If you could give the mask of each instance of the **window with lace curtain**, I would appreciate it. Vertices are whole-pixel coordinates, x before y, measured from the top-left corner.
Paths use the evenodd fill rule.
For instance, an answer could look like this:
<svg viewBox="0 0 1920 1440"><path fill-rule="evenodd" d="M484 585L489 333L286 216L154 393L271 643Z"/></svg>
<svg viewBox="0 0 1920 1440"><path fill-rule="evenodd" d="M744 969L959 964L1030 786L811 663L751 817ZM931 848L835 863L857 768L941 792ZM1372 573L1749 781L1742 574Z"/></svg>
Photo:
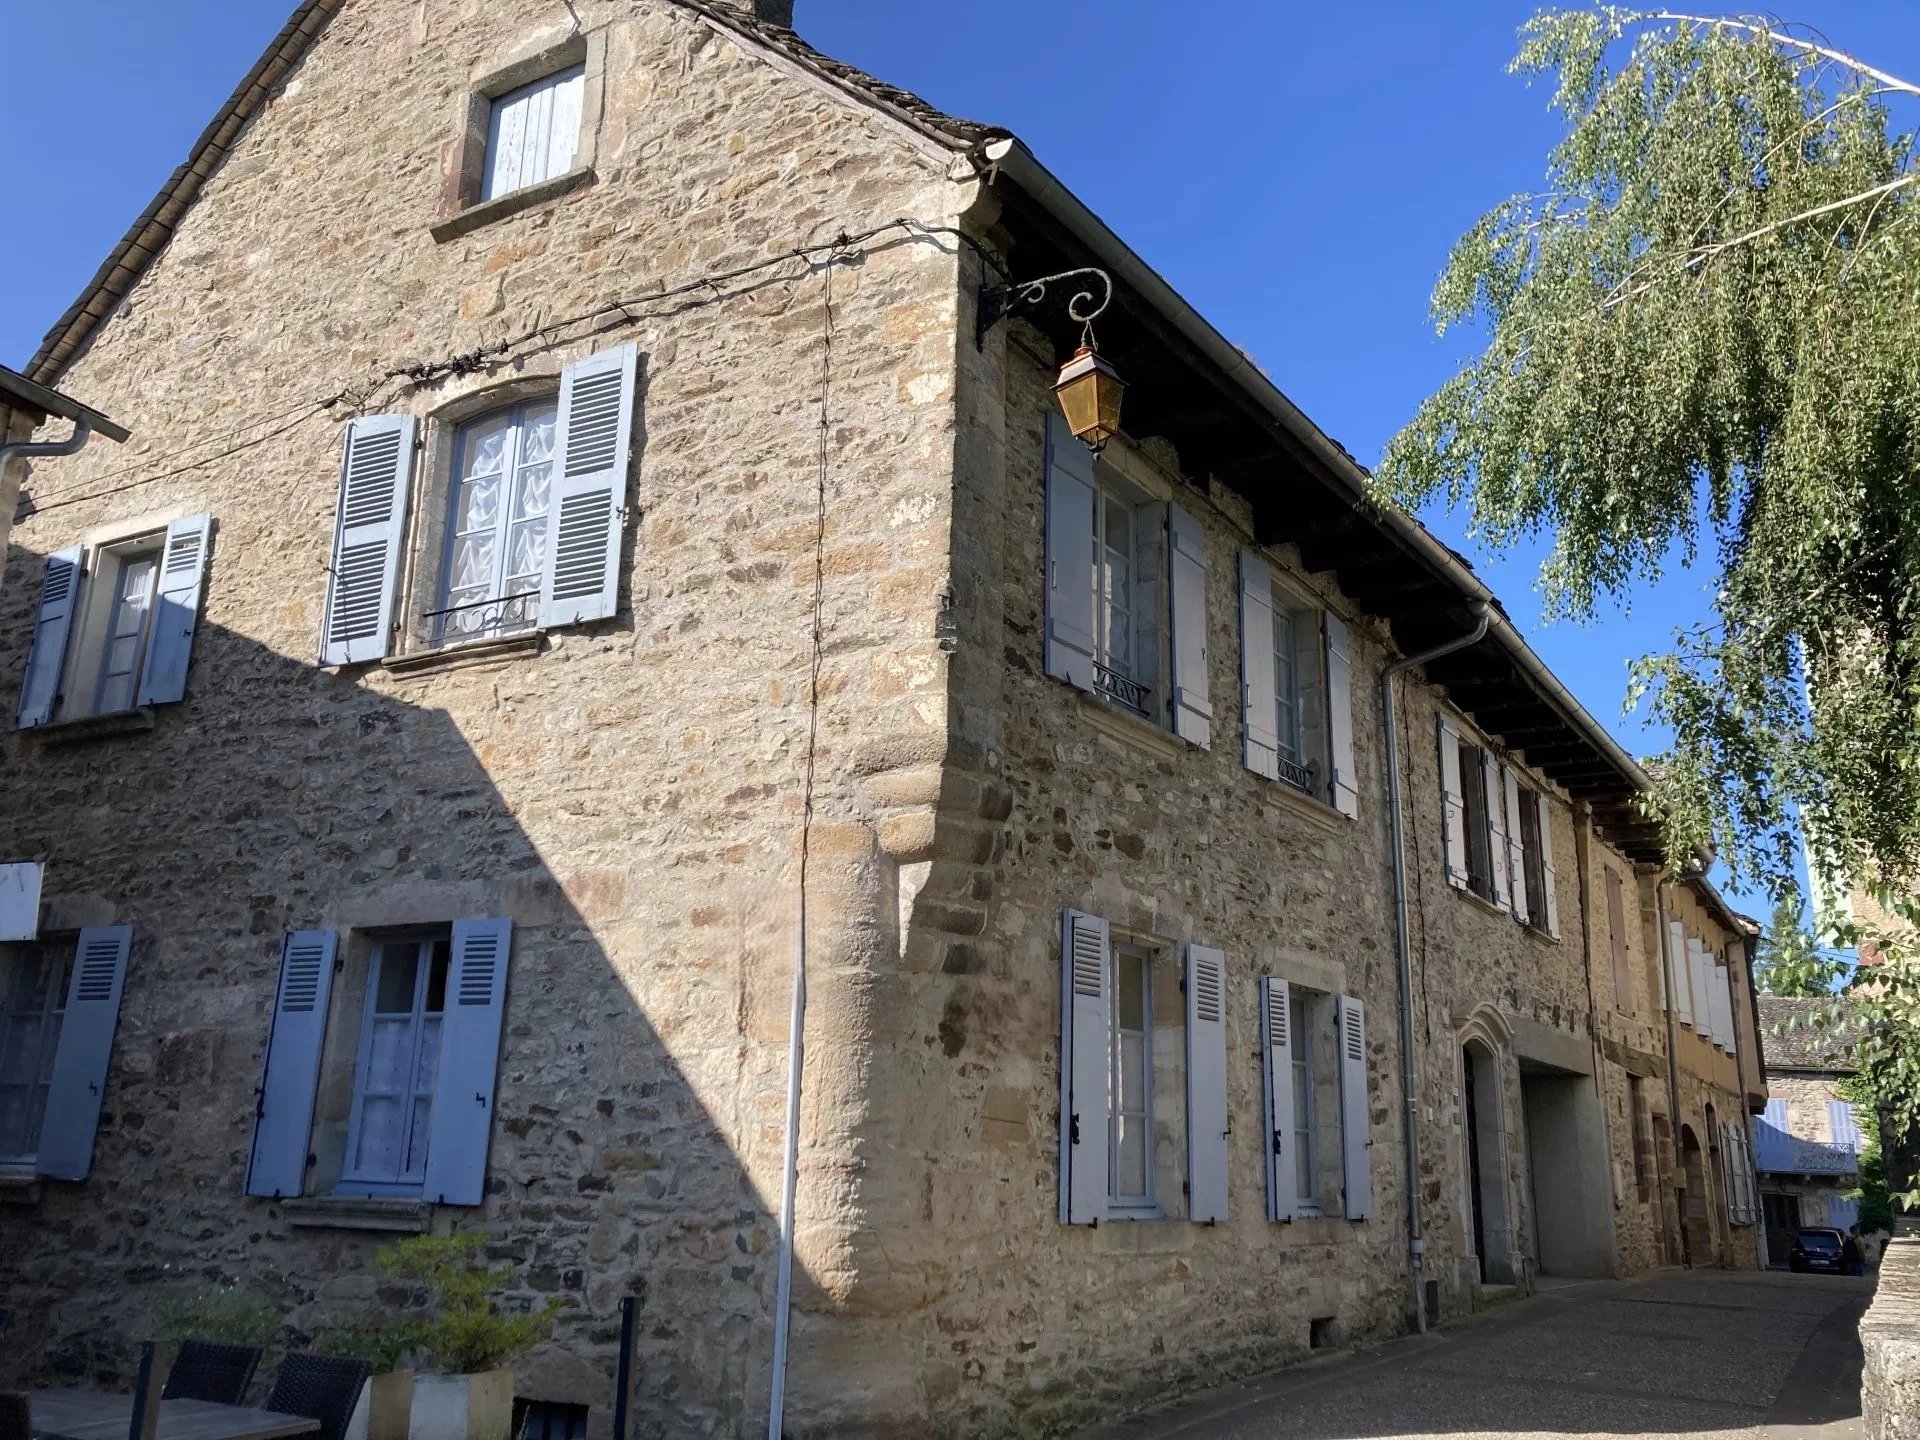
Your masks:
<svg viewBox="0 0 1920 1440"><path fill-rule="evenodd" d="M448 495L447 546L442 566L433 644L521 633L538 625L541 581L546 559L558 401L550 397L489 412L459 426Z"/></svg>

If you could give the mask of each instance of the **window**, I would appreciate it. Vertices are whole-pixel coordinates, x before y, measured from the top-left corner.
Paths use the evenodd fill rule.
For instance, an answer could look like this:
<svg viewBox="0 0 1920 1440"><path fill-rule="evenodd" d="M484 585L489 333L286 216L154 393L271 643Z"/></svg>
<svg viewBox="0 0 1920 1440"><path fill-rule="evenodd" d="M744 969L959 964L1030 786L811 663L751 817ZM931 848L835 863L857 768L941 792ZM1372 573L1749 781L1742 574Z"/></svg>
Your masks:
<svg viewBox="0 0 1920 1440"><path fill-rule="evenodd" d="M432 638L434 644L521 632L536 626L547 545L558 403L544 400L492 412L458 427L448 496L447 542Z"/></svg>
<svg viewBox="0 0 1920 1440"><path fill-rule="evenodd" d="M9 946L0 954L0 1168L32 1168L36 1159L55 1057L64 1014L69 946L35 943Z"/></svg>
<svg viewBox="0 0 1920 1440"><path fill-rule="evenodd" d="M183 699L211 529L209 516L196 515L103 544L60 551L47 558L19 710L21 728L119 713Z"/></svg>
<svg viewBox="0 0 1920 1440"><path fill-rule="evenodd" d="M1112 958L1113 994L1111 1108L1111 1175L1109 1198L1112 1205L1125 1208L1150 1208L1154 1202L1152 1177L1153 1083L1151 967L1149 955L1135 946L1114 946Z"/></svg>
<svg viewBox="0 0 1920 1440"><path fill-rule="evenodd" d="M1462 739L1457 746L1461 792L1465 810L1465 827L1468 888L1485 899L1494 899L1494 857L1490 825L1487 780L1488 753L1476 745Z"/></svg>
<svg viewBox="0 0 1920 1440"><path fill-rule="evenodd" d="M1515 877L1515 882L1524 886L1524 907L1516 906L1527 918L1527 923L1537 930L1546 931L1548 911L1546 888L1546 847L1550 840L1550 833L1542 833L1543 808L1538 793L1520 785L1515 792L1518 801L1517 815L1509 821L1518 825L1522 875Z"/></svg>
<svg viewBox="0 0 1920 1440"><path fill-rule="evenodd" d="M393 938L376 943L370 965L361 1046L354 1079L353 1106L341 1192L364 1194L418 1193L425 1181L430 1119L437 1079L450 957L450 936L443 934Z"/></svg>
<svg viewBox="0 0 1920 1440"><path fill-rule="evenodd" d="M535 1400L516 1397L514 1403L514 1416L511 1433L518 1440L585 1440L588 1432L589 1407L583 1404Z"/></svg>
<svg viewBox="0 0 1920 1440"><path fill-rule="evenodd" d="M1291 992L1290 1034L1293 1038L1294 1119L1296 1189L1300 1213L1319 1214L1317 1097L1314 1070L1315 1061L1310 999L1305 992L1296 987Z"/></svg>
<svg viewBox="0 0 1920 1440"><path fill-rule="evenodd" d="M1158 719L1164 714L1157 616L1162 606L1159 557L1166 546L1160 508L1144 501L1104 471L1099 476L1094 507L1093 574L1095 635L1094 668L1096 689L1132 711Z"/></svg>
<svg viewBox="0 0 1920 1440"><path fill-rule="evenodd" d="M499 96L491 102L480 200L491 200L568 173L573 167L581 136L585 65L577 65Z"/></svg>
<svg viewBox="0 0 1920 1440"><path fill-rule="evenodd" d="M1278 778L1298 789L1326 798L1327 778L1324 670L1324 651L1320 611L1297 600L1276 583L1273 593L1274 664L1278 745Z"/></svg>

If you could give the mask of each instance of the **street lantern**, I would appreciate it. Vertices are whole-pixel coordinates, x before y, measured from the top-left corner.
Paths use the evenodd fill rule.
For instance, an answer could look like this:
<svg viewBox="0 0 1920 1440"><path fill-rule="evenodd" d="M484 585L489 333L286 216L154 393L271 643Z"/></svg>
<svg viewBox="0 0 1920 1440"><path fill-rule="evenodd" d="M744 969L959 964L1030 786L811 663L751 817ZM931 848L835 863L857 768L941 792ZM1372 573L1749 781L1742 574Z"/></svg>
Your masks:
<svg viewBox="0 0 1920 1440"><path fill-rule="evenodd" d="M1096 350L1089 330L1087 338L1060 372L1054 391L1062 412L1073 434L1097 454L1119 430L1122 399L1126 386L1116 370Z"/></svg>

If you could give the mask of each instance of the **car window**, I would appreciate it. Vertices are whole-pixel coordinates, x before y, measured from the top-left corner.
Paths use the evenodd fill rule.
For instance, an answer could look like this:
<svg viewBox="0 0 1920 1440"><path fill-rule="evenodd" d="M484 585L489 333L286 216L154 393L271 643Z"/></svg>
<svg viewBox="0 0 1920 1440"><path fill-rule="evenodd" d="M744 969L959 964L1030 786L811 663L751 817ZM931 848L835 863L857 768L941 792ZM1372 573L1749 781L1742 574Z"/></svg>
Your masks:
<svg viewBox="0 0 1920 1440"><path fill-rule="evenodd" d="M1805 1231L1800 1233L1799 1240L1803 1248L1814 1250L1839 1250L1841 1246L1838 1237L1831 1233L1815 1231Z"/></svg>

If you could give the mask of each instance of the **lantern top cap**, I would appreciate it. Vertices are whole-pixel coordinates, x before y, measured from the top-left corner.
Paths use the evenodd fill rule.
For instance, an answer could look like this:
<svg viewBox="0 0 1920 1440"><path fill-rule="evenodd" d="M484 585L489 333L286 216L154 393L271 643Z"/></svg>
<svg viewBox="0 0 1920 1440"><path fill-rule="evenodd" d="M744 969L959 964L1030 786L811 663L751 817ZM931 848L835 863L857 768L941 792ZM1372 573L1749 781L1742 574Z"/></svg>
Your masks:
<svg viewBox="0 0 1920 1440"><path fill-rule="evenodd" d="M1109 376L1116 380L1121 379L1114 367L1090 344L1082 344L1060 371L1057 384L1063 385L1092 374Z"/></svg>

